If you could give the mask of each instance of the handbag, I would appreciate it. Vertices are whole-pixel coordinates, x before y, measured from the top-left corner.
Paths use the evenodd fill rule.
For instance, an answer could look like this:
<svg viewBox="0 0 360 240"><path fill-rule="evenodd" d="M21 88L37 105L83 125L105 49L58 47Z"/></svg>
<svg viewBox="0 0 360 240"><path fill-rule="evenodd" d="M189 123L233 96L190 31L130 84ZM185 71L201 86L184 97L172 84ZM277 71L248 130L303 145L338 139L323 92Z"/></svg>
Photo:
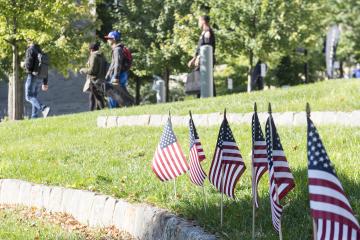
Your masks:
<svg viewBox="0 0 360 240"><path fill-rule="evenodd" d="M193 71L187 75L187 79L185 85L185 93L188 94L196 94L200 93L200 71Z"/></svg>

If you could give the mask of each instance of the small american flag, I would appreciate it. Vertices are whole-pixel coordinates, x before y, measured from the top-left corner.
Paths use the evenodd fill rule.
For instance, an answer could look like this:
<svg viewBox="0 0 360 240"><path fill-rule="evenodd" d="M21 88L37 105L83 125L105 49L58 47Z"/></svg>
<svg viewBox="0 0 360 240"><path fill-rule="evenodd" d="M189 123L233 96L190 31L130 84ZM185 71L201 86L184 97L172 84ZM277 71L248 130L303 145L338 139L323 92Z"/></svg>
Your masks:
<svg viewBox="0 0 360 240"><path fill-rule="evenodd" d="M199 186L203 186L204 181L206 177L206 175L204 171L201 166L200 162L204 160L205 158L205 154L195 127L192 117L191 117L189 122L190 134L190 181Z"/></svg>
<svg viewBox="0 0 360 240"><path fill-rule="evenodd" d="M210 170L209 179L212 184L221 192L225 194L229 197L234 198L234 192L235 186L240 177L245 170L245 166L239 149L234 138L226 117L224 117L220 130L214 155Z"/></svg>
<svg viewBox="0 0 360 240"><path fill-rule="evenodd" d="M261 178L268 168L267 152L266 148L266 144L258 117L257 112L255 112L252 119L252 138L253 142L252 153L252 168L253 166L252 189L253 197L256 207L259 207L258 200L258 184Z"/></svg>
<svg viewBox="0 0 360 240"><path fill-rule="evenodd" d="M340 182L330 161L316 128L310 118L307 118L308 126L307 146L308 152L308 166L309 188L311 214L315 222L317 232L315 237L320 240L329 239L360 240L360 227L342 187Z"/></svg>
<svg viewBox="0 0 360 240"><path fill-rule="evenodd" d="M272 218L273 225L275 230L279 232L280 225L281 223L282 207L279 202L286 196L288 192L292 190L295 186L294 178L291 172L281 144L280 139L271 115L266 122L266 137L268 165L269 172L270 194L270 198Z"/></svg>
<svg viewBox="0 0 360 240"><path fill-rule="evenodd" d="M157 176L158 176L161 181L165 181L169 180L174 179L178 176L188 171L189 167L187 163L186 159L184 155L173 131L171 122L170 116L165 126L161 137L160 142L157 148L154 156L152 165L152 169Z"/></svg>

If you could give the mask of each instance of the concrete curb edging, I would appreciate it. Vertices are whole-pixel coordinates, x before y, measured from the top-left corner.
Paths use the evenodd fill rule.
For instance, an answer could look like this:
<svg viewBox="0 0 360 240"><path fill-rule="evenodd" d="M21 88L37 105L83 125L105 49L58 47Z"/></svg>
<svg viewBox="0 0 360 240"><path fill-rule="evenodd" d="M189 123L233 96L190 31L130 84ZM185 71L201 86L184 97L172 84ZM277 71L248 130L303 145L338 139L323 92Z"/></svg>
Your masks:
<svg viewBox="0 0 360 240"><path fill-rule="evenodd" d="M58 187L54 187L31 183L25 181L13 179L0 179L0 204L23 205L31 207L43 208L52 212L63 212L71 215L81 223L94 227L108 227L113 225L121 231L127 232L134 237L138 239L155 240L217 240L215 236L207 233L201 228L194 223L185 220L162 209L143 204L131 204L123 200L118 199L88 191Z"/></svg>
<svg viewBox="0 0 360 240"><path fill-rule="evenodd" d="M121 116L99 116L97 119L97 126L101 128L106 128L128 126L163 126L168 118L168 115L156 115L143 115ZM328 125L335 124L343 126L360 126L360 110L349 112L311 112L311 118L316 125ZM276 125L289 126L299 126L307 124L305 112L285 112L281 113L272 113ZM223 118L223 113L212 113L208 114L193 114L193 120L197 126L215 126L220 125ZM227 113L228 121L233 124L251 124L253 113L238 114L236 113ZM176 116L175 114L172 118L172 124L175 126L188 126L189 116ZM257 114L261 123L265 123L268 115L267 113L262 112Z"/></svg>

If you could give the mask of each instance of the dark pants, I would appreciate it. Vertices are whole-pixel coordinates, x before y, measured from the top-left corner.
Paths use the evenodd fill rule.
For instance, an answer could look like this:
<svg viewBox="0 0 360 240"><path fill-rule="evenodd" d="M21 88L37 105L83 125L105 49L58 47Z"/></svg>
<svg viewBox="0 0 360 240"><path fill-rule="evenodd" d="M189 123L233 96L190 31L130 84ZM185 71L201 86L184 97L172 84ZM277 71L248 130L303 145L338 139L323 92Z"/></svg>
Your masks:
<svg viewBox="0 0 360 240"><path fill-rule="evenodd" d="M251 85L251 89L254 90L263 90L264 88L264 81L263 77L259 76L257 78L253 79L252 80Z"/></svg>
<svg viewBox="0 0 360 240"><path fill-rule="evenodd" d="M38 97L38 93L40 89L42 84L42 80L38 78L31 74L28 74L25 85L25 97L26 101L30 103L32 105L32 109L31 118L37 118L38 116L40 111L44 110L45 106L39 101Z"/></svg>
<svg viewBox="0 0 360 240"><path fill-rule="evenodd" d="M105 100L102 88L103 87L99 84L95 84L91 83L89 87L90 92L89 97L89 104L90 111L99 110L105 108Z"/></svg>

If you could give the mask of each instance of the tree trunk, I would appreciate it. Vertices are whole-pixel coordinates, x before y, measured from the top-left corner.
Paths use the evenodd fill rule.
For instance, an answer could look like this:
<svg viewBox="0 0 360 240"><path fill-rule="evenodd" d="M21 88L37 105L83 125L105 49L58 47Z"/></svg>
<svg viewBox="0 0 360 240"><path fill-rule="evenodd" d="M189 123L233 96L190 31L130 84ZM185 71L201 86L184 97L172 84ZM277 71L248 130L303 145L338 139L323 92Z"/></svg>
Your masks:
<svg viewBox="0 0 360 240"><path fill-rule="evenodd" d="M250 50L249 57L249 64L248 79L247 92L251 92L252 91L252 87L251 78L253 70L253 61L254 55L253 57L253 52L254 51Z"/></svg>
<svg viewBox="0 0 360 240"><path fill-rule="evenodd" d="M136 82L136 95L135 97L136 105L139 105L140 103L140 95L141 79L137 76L135 76Z"/></svg>
<svg viewBox="0 0 360 240"><path fill-rule="evenodd" d="M166 66L164 73L165 88L166 102L169 102L170 98L169 84L170 78L170 69L167 67Z"/></svg>
<svg viewBox="0 0 360 240"><path fill-rule="evenodd" d="M10 119L13 120L18 120L23 119L23 86L22 82L19 77L19 57L18 46L15 40L12 45L13 57L12 63L13 69L12 75L9 79L8 102L8 114Z"/></svg>
<svg viewBox="0 0 360 240"><path fill-rule="evenodd" d="M309 75L308 60L307 58L308 54L307 49L304 49L304 53L305 59L304 67L305 83L309 83Z"/></svg>

